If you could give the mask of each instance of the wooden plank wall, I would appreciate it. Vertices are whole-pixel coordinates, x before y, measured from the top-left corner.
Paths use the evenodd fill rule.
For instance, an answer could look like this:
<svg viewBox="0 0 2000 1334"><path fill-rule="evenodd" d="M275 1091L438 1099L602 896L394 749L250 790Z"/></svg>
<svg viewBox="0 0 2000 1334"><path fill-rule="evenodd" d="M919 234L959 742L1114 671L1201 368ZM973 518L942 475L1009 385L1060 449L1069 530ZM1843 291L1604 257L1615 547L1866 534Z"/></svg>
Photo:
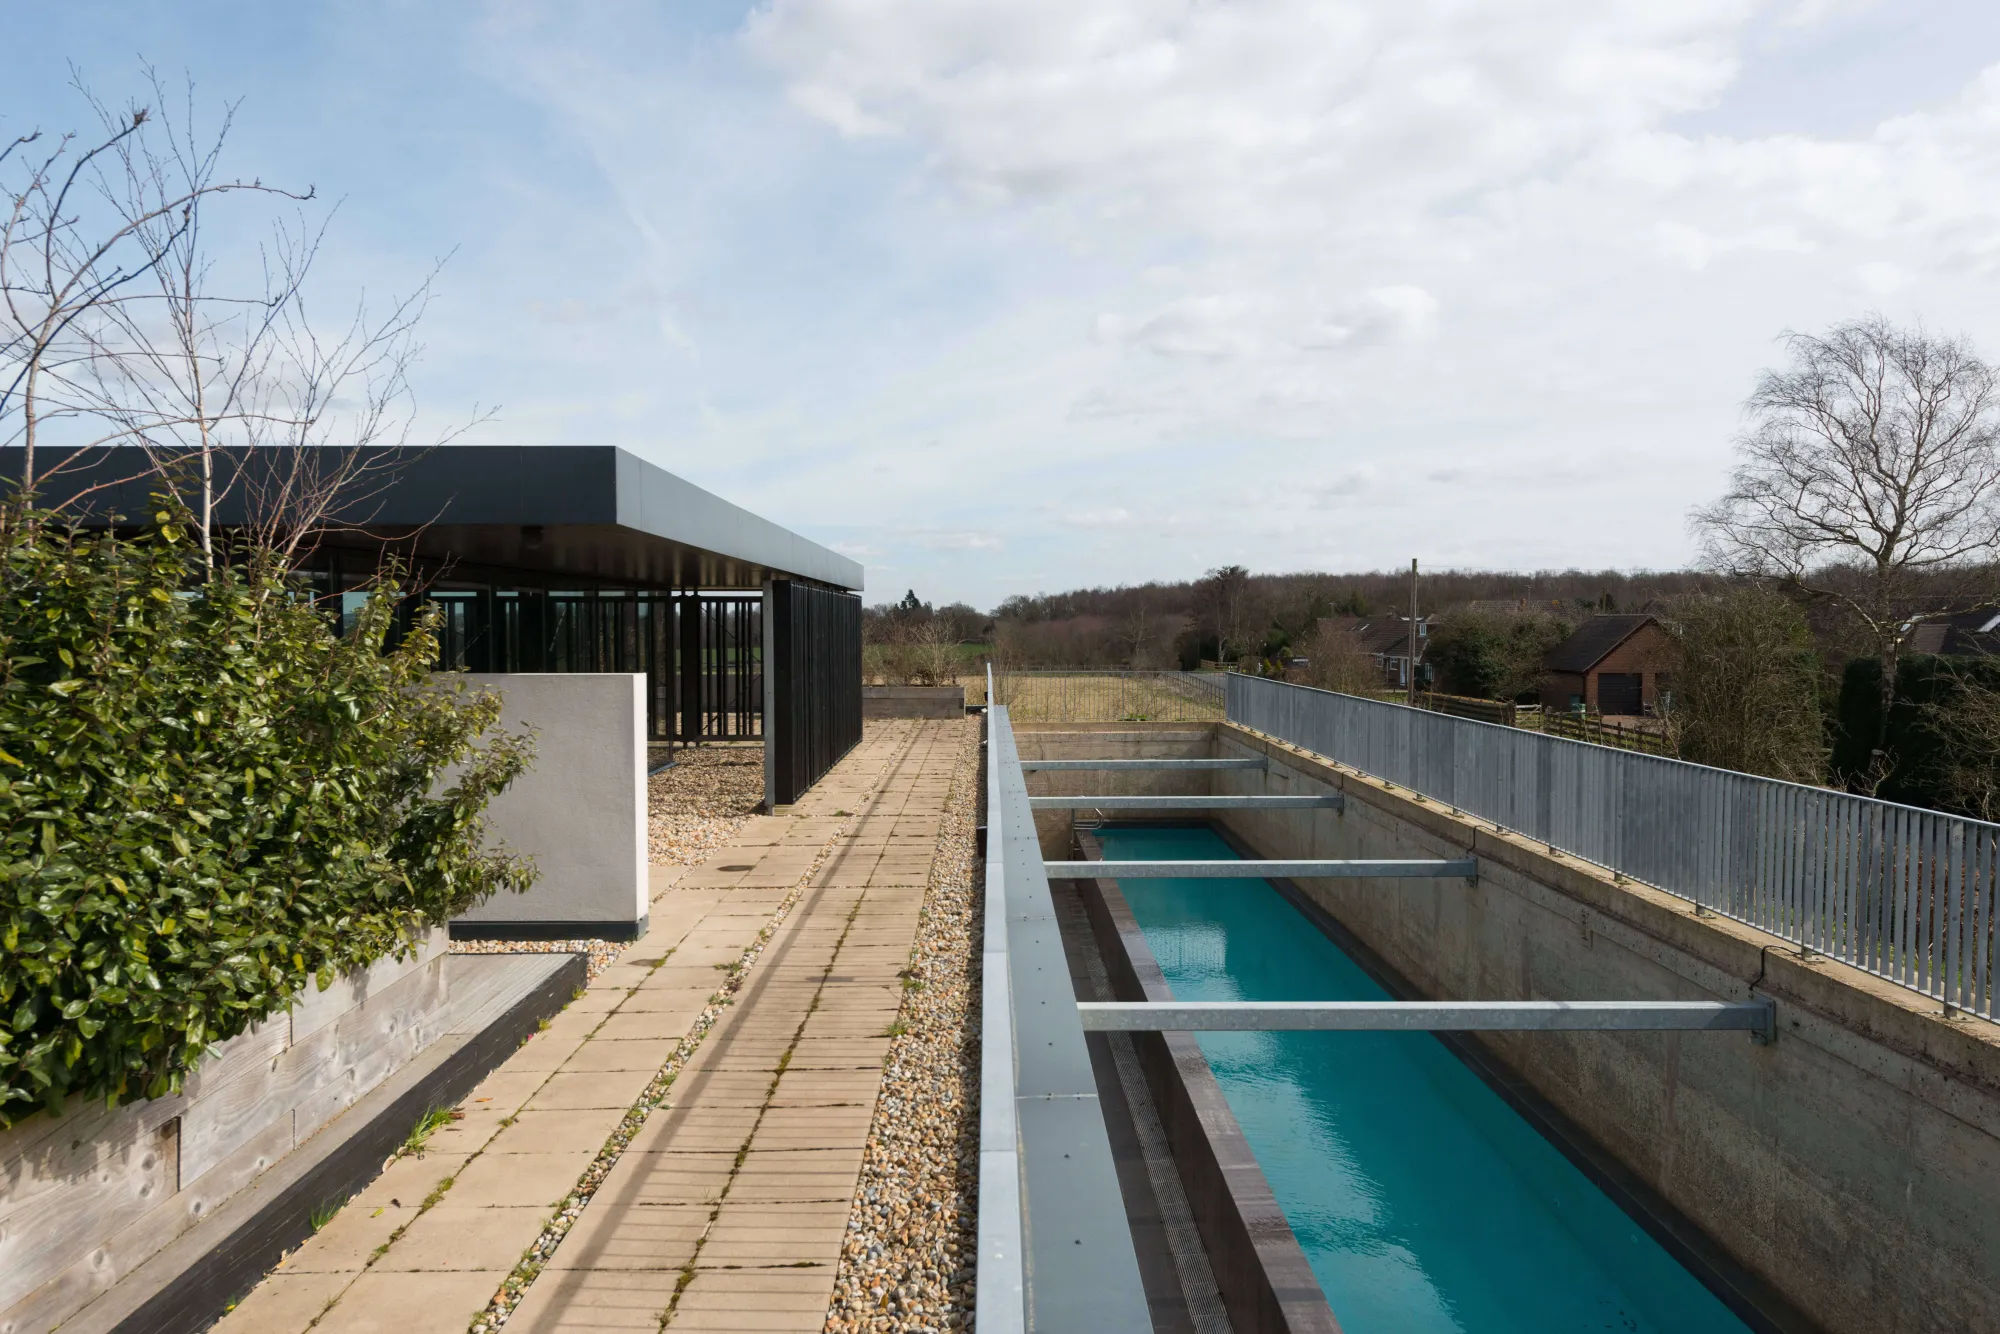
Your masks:
<svg viewBox="0 0 2000 1334"><path fill-rule="evenodd" d="M288 1011L215 1048L177 1095L111 1109L80 1101L58 1118L43 1114L0 1133L0 1334L44 1334L181 1234L447 1031L443 931L438 931L409 961L384 960L305 997Z"/></svg>

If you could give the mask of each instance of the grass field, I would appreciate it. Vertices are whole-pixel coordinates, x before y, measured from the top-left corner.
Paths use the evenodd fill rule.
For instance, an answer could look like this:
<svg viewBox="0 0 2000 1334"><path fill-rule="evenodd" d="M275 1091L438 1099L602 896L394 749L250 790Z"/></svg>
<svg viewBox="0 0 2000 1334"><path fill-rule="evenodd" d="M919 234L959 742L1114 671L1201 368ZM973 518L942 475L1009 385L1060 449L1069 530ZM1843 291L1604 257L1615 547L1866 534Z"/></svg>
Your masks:
<svg viewBox="0 0 2000 1334"><path fill-rule="evenodd" d="M996 675L996 690L1014 720L1024 722L1206 721L1223 718L1222 680L1217 675L1170 672L1076 672L1009 672ZM967 702L975 702L970 687ZM978 683L983 694L983 677Z"/></svg>

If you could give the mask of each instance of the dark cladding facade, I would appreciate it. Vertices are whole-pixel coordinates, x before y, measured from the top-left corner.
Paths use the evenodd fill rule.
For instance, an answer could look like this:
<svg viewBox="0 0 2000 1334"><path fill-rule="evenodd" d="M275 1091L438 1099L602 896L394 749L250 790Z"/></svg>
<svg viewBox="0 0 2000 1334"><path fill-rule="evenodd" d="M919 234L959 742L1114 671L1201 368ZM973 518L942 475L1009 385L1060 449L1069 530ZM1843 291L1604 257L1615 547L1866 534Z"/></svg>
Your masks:
<svg viewBox="0 0 2000 1334"><path fill-rule="evenodd" d="M769 608L767 655L772 686L773 739L766 746L767 793L778 806L794 802L861 738L860 599L834 591L781 581L774 585Z"/></svg>
<svg viewBox="0 0 2000 1334"><path fill-rule="evenodd" d="M439 609L440 669L482 672L632 672L646 675L649 737L658 747L761 738L767 742L767 798L781 805L795 800L859 739L861 566L616 448L595 446L463 447L370 453L368 479L336 513L326 536L297 562L297 572L347 628L387 558L398 561L413 592L398 609L405 627L427 606ZM159 485L135 450L104 450L65 468L42 492L55 505L90 488L86 516L144 516ZM274 493L293 457L275 452L222 457L217 524L239 528L252 517L248 498ZM20 476L20 451L0 449L0 480ZM766 686L775 640L782 665Z"/></svg>

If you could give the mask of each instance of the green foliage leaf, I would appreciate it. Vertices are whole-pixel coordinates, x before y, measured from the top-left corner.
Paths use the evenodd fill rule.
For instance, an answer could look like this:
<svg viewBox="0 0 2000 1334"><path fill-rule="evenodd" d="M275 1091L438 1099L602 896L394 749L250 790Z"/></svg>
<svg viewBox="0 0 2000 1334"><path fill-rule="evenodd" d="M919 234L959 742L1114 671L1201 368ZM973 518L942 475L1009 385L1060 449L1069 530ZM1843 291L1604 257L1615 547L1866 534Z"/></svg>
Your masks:
<svg viewBox="0 0 2000 1334"><path fill-rule="evenodd" d="M391 585L366 602L350 635L335 635L307 591L259 551L211 571L185 536L185 516L163 502L150 535L118 540L21 518L0 526L0 975L0 1127L75 1097L120 1099L173 1092L210 1047L291 1006L309 977L333 978L399 950L493 893L526 888L534 872L522 859L485 849L484 808L529 762L526 740L497 732L498 701L433 681L436 644L430 619L389 647L399 591Z"/></svg>

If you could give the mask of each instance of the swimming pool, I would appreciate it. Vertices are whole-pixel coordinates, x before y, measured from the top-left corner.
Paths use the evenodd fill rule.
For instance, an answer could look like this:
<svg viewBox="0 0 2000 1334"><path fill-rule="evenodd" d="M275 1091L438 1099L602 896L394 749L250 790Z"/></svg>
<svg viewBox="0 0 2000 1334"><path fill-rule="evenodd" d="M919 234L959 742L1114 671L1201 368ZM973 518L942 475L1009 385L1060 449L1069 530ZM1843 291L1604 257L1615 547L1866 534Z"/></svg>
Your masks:
<svg viewBox="0 0 2000 1334"><path fill-rule="evenodd" d="M1215 1033L1198 1041L1338 1319L1349 1334L1568 1334L1573 1331L1697 1334L1747 1331L1742 1321L1434 1036L1397 1033ZM1141 879L1121 882L1122 891L1176 998L1191 1000L1365 1000L1390 998L1361 968L1266 881ZM1232 847L1210 828L1112 827L1096 830L1107 860L1234 859Z"/></svg>

